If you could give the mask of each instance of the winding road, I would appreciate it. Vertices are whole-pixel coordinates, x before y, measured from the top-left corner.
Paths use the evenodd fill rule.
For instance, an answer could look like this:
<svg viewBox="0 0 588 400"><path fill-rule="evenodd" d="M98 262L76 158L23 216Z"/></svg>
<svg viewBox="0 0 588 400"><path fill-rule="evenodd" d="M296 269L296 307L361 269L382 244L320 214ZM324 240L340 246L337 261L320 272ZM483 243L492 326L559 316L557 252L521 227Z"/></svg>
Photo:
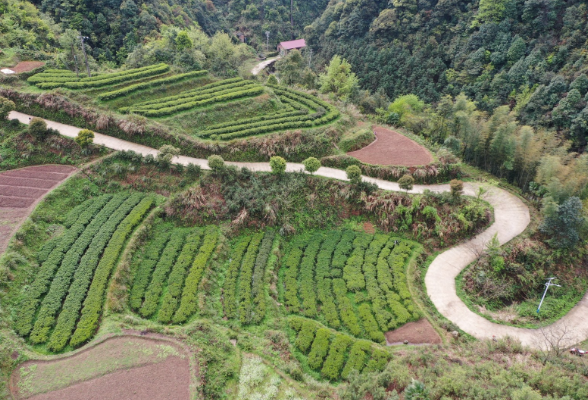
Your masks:
<svg viewBox="0 0 588 400"><path fill-rule="evenodd" d="M457 295L455 280L459 273L478 257L495 234L501 244L505 244L523 232L530 222L530 215L527 207L518 197L500 188L492 187L483 197L494 207L495 221L488 229L475 237L438 255L431 264L425 277L426 289L434 305L441 314L465 332L479 339L489 339L509 336L520 340L523 345L535 348L544 348L556 339L559 346L572 345L588 337L588 292L583 298L568 314L554 324L542 329L523 329L494 323L471 311ZM157 155L156 149L97 133L93 143L117 150L131 150L144 155ZM71 126L46 120L48 127L58 130L64 136L75 137L81 129ZM341 180L347 180L345 171L331 168L321 167L315 175ZM253 171L267 172L271 170L269 163L226 162L237 167L246 167ZM397 183L363 176L364 180L375 184L382 190L401 191ZM436 192L450 192L449 185L416 185L409 193L423 193L426 189ZM204 169L209 169L207 160L183 156L179 156L173 161L185 165L191 163L199 165ZM11 112L9 118L15 118L28 125L32 116L17 112ZM474 196L481 184L467 183L464 188L464 194ZM304 170L304 165L296 163L287 163L287 172L294 172Z"/></svg>

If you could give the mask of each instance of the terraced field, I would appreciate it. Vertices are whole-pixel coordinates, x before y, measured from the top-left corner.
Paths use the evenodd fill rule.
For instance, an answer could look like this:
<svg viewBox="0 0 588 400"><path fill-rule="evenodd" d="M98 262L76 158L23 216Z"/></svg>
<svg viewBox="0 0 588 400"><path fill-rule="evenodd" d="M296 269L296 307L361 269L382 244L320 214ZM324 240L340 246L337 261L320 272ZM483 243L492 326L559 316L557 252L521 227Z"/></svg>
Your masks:
<svg viewBox="0 0 588 400"><path fill-rule="evenodd" d="M31 344L44 345L51 351L60 351L69 345L77 347L91 339L97 330L101 315L108 281L129 236L140 223L153 205L154 201L152 197L141 194L119 194L99 196L85 202L75 208L67 215L64 224L67 229L63 234L47 242L37 254L37 260L40 266L34 280L23 293L15 322L15 331L28 339Z"/></svg>

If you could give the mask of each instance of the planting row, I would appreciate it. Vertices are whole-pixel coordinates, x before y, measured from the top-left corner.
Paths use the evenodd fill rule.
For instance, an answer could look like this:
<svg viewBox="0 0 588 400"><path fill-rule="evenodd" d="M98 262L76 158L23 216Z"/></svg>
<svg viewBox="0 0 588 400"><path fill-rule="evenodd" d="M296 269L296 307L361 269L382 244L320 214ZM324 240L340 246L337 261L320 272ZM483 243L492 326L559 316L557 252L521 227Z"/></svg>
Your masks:
<svg viewBox="0 0 588 400"><path fill-rule="evenodd" d="M117 84L130 82L135 80L168 72L170 67L166 64L162 63L146 67L127 70L115 73L94 76L79 79L71 75L61 76L63 77L49 75L37 74L27 80L42 89L53 89L58 88L79 89L94 88L110 86Z"/></svg>
<svg viewBox="0 0 588 400"><path fill-rule="evenodd" d="M298 317L289 317L289 326L297 333L294 345L304 356L309 367L320 373L323 378L333 381L341 379L346 379L353 370L360 372L378 372L383 370L391 357L389 353L367 341L356 339L343 333L336 333L314 321Z"/></svg>
<svg viewBox="0 0 588 400"><path fill-rule="evenodd" d="M75 208L66 218L66 223L71 225L65 233L42 249L38 258L42 263L36 278L23 294L15 326L16 331L23 336L29 336L29 340L35 344L47 343L48 348L53 351L60 351L69 343L76 347L91 338L96 330L101 313L105 289L109 278L127 239L132 231L141 221L152 206L154 200L141 194L120 194L113 196L107 195L91 200L84 204L86 208Z"/></svg>
<svg viewBox="0 0 588 400"><path fill-rule="evenodd" d="M384 332L398 327L420 317L412 301L406 281L405 268L415 249L411 243L381 234L371 235L349 231L336 231L296 237L292 241L283 263L282 284L284 289L283 300L289 312L319 320L334 329L344 329L352 335L381 343L385 342Z"/></svg>
<svg viewBox="0 0 588 400"><path fill-rule="evenodd" d="M183 323L197 311L196 297L200 282L217 243L218 231L214 226L210 226L205 229L172 228L164 226L160 229L155 229L151 239L145 247L143 253L134 262L135 275L131 289L129 301L131 308L146 318L152 318L162 323Z"/></svg>
<svg viewBox="0 0 588 400"><path fill-rule="evenodd" d="M114 99L120 97L126 96L134 92L154 87L157 87L177 82L188 79L203 77L207 75L209 71L204 70L200 71L196 71L174 75L173 76L159 79L155 79L147 82L130 85L120 89L100 94L97 96L99 100L105 101Z"/></svg>
<svg viewBox="0 0 588 400"><path fill-rule="evenodd" d="M265 273L268 262L274 244L275 234L274 230L255 234L251 237L244 237L239 240L234 249L223 287L225 315L229 318L238 318L242 324L258 324L265 318L266 310Z"/></svg>

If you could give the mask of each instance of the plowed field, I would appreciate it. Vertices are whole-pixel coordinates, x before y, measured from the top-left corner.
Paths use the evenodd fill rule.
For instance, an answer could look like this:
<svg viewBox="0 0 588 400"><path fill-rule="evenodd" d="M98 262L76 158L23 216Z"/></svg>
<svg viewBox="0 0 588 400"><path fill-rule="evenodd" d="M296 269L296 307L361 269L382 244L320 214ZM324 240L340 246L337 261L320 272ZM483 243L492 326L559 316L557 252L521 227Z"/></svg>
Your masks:
<svg viewBox="0 0 588 400"><path fill-rule="evenodd" d="M18 228L20 224L32 211L37 202L46 194L74 172L76 168L71 166L51 165L39 166L28 167L16 170L6 171L0 173L0 254L5 250L10 239Z"/></svg>
<svg viewBox="0 0 588 400"><path fill-rule="evenodd" d="M359 150L347 154L367 164L380 165L407 166L405 167L421 166L429 164L433 162L433 158L427 149L410 139L398 133L382 127L373 128L377 138L378 139L369 145Z"/></svg>

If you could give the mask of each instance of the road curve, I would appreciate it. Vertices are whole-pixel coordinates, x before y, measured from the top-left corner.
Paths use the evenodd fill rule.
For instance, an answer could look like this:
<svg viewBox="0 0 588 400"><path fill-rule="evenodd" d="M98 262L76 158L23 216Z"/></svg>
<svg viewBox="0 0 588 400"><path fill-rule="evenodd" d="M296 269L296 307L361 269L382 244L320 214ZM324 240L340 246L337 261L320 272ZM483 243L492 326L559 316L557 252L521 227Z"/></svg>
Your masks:
<svg viewBox="0 0 588 400"><path fill-rule="evenodd" d="M252 70L251 71L252 75L256 76L257 75L264 69L271 64L277 61L280 57L279 56L277 57L271 58L263 61L254 66Z"/></svg>
<svg viewBox="0 0 588 400"><path fill-rule="evenodd" d="M584 297L568 314L552 325L541 330L518 328L494 323L471 311L457 295L455 280L459 273L479 256L490 239L496 234L501 244L505 244L523 232L530 222L530 215L527 207L518 197L502 189L493 187L483 196L494 208L495 222L485 231L473 238L438 255L431 264L425 277L425 283L428 294L438 311L465 332L479 339L489 339L509 336L520 340L523 345L535 348L542 348L546 346L545 336L565 335L562 341L566 345L574 344L588 337L588 292ZM116 150L131 150L144 155L157 155L157 150L138 144L96 133L94 143ZM48 127L55 129L65 136L75 137L81 129L75 127L46 120ZM345 171L331 168L321 167L315 175L341 180L347 180ZM272 171L268 163L226 162L237 167L246 167L253 171L265 172ZM363 176L364 181L370 181L383 190L401 191L397 183ZM411 193L422 193L427 189L436 192L446 192L450 190L449 185L415 185ZM174 162L185 165L192 163L208 170L207 160L183 156L175 157ZM480 184L466 183L463 194L475 196ZM9 117L18 119L22 122L28 124L32 116L12 111ZM296 163L287 163L287 172L294 172L304 170L304 165Z"/></svg>

